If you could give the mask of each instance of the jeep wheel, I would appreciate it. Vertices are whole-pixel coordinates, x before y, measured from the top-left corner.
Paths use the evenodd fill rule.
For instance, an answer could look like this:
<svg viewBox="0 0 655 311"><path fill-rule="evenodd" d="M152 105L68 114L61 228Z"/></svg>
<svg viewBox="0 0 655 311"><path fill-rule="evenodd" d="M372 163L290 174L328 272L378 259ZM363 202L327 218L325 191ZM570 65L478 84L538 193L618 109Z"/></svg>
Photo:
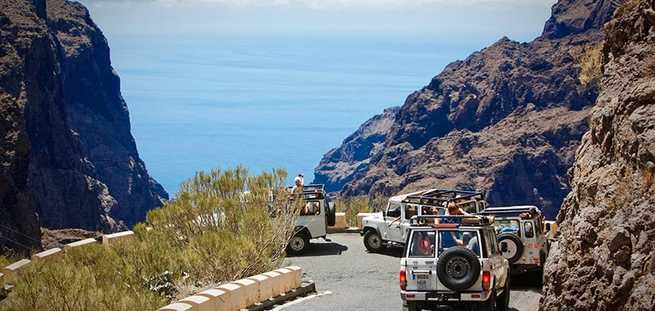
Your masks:
<svg viewBox="0 0 655 311"><path fill-rule="evenodd" d="M407 303L403 303L403 311L420 311L420 310L416 303L410 302L405 302Z"/></svg>
<svg viewBox="0 0 655 311"><path fill-rule="evenodd" d="M467 289L475 284L479 277L481 268L479 259L475 253L465 247L453 247L444 251L437 261L437 276L440 282L449 289L456 291L462 291Z"/></svg>
<svg viewBox="0 0 655 311"><path fill-rule="evenodd" d="M364 244L366 248L369 252L380 252L383 248L383 242L380 235L374 230L370 230L365 233L364 238Z"/></svg>
<svg viewBox="0 0 655 311"><path fill-rule="evenodd" d="M301 253L306 249L309 244L309 240L305 235L299 234L295 234L289 241L287 248L287 252L291 254L296 255Z"/></svg>
<svg viewBox="0 0 655 311"><path fill-rule="evenodd" d="M511 264L519 260L523 254L524 246L520 239L514 234L504 233L506 234L501 234L498 238L498 244L500 247L502 254L502 256L508 260L510 264Z"/></svg>
<svg viewBox="0 0 655 311"><path fill-rule="evenodd" d="M336 211L335 206L332 202L328 202L326 208L326 222L328 226L334 226L336 223Z"/></svg>
<svg viewBox="0 0 655 311"><path fill-rule="evenodd" d="M499 296L496 302L496 309L499 311L508 311L509 309L509 303L511 290L510 287L510 278L508 277L505 285L503 289L503 293Z"/></svg>

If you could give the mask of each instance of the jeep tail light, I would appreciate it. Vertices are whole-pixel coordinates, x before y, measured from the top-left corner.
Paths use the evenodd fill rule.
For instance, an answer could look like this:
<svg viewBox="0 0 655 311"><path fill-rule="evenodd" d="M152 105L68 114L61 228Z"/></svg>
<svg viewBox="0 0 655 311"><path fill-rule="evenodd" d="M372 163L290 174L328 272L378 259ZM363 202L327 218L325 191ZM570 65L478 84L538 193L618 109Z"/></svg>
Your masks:
<svg viewBox="0 0 655 311"><path fill-rule="evenodd" d="M399 274L399 278L400 286L401 290L406 290L407 285L407 281L406 272L405 270L401 270Z"/></svg>
<svg viewBox="0 0 655 311"><path fill-rule="evenodd" d="M484 271L482 275L482 286L484 290L489 290L491 286L491 273L488 271Z"/></svg>

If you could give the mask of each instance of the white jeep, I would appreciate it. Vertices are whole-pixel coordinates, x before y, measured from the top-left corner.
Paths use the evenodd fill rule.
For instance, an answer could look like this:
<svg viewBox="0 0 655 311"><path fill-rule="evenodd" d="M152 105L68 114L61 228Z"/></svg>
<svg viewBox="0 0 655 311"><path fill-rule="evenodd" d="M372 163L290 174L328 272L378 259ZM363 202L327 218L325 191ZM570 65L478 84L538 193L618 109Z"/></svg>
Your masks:
<svg viewBox="0 0 655 311"><path fill-rule="evenodd" d="M510 271L509 262L500 254L493 225L493 218L481 216L414 216L402 257L399 277L403 310L415 311L443 306L459 307L468 310L497 310L504 311L508 310L510 295Z"/></svg>
<svg viewBox="0 0 655 311"><path fill-rule="evenodd" d="M476 213L483 210L486 206L483 194L479 192L455 190L429 189L396 196L390 198L386 210L363 218L362 223L362 234L365 246L369 252L379 252L387 245L404 245L410 225L410 219L414 216L445 215L445 207L450 201L457 200L458 206L468 213Z"/></svg>
<svg viewBox="0 0 655 311"><path fill-rule="evenodd" d="M542 274L544 265L549 252L549 242L545 231L543 227L544 221L544 217L540 210L534 206L511 206L507 207L491 207L484 210L478 214L482 215L495 217L495 226L501 251L503 255L512 265L512 273L517 274L533 271L540 271Z"/></svg>
<svg viewBox="0 0 655 311"><path fill-rule="evenodd" d="M302 194L292 194L292 200L299 197L303 198L303 204L296 219L294 233L289 242L287 248L287 252L291 254L299 254L306 250L309 245L311 239L321 238L326 239L327 231L327 226L334 226L336 218L335 208L333 203L329 199L324 189L324 185L319 184L304 185Z"/></svg>

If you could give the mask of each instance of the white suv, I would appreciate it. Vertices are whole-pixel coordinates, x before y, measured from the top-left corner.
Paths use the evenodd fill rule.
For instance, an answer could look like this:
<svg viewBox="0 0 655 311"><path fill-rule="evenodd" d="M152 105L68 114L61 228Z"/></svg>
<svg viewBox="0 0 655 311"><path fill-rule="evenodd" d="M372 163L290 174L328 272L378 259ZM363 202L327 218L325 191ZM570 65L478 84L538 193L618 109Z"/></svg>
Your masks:
<svg viewBox="0 0 655 311"><path fill-rule="evenodd" d="M450 306L476 310L508 310L510 294L509 262L501 255L497 242L492 218L480 216L416 216L408 234L406 246L402 257L399 277L403 310L414 311L442 306Z"/></svg>
<svg viewBox="0 0 655 311"><path fill-rule="evenodd" d="M544 217L540 210L535 206L511 206L507 207L490 207L479 213L480 215L491 216L495 216L495 227L498 234L498 241L502 254L511 264L513 273L518 274L533 271L537 271L543 273L544 264L549 252L549 242L543 227L544 221Z"/></svg>
<svg viewBox="0 0 655 311"><path fill-rule="evenodd" d="M365 246L370 252L380 252L386 245L393 244L401 246L405 243L410 225L410 219L414 216L441 215L445 214L445 207L450 201L457 200L458 206L468 213L476 213L483 210L486 206L483 194L479 192L455 190L430 189L391 197L385 211L363 218L362 223L362 234Z"/></svg>
<svg viewBox="0 0 655 311"><path fill-rule="evenodd" d="M336 218L335 208L332 202L329 201L322 184L312 184L303 186L302 196L304 203L296 220L294 234L289 241L287 248L287 252L291 254L299 254L306 250L311 239L322 238L326 238L328 226L334 226ZM301 194L292 195L292 198L301 196Z"/></svg>

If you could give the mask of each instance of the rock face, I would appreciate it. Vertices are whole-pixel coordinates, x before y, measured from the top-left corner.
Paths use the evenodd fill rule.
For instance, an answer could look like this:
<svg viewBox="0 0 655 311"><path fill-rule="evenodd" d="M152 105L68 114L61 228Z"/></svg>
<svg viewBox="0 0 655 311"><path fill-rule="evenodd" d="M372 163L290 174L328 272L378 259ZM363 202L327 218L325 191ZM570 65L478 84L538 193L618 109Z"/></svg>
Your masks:
<svg viewBox="0 0 655 311"><path fill-rule="evenodd" d="M582 85L579 81L579 60L586 50L602 41L601 25L611 17L616 1L568 0L553 5L553 15L546 24L543 35L529 43L518 43L505 38L463 60L450 64L424 88L410 95L402 107L388 111L368 121L339 147L328 152L315 170L315 181L325 183L330 191L340 191L343 195L390 194L426 187L453 187L486 190L491 204L535 204L544 208L547 216L553 218L569 189L566 171L573 163L575 150L587 126L589 111L597 96L596 85Z"/></svg>
<svg viewBox="0 0 655 311"><path fill-rule="evenodd" d="M36 245L39 235L39 225L50 228L79 228L110 231L129 226L142 219L147 211L160 205L167 195L161 186L151 179L138 155L130 129L127 107L120 93L120 83L110 64L108 44L101 31L90 18L87 10L78 3L61 0L0 0L2 7L0 14L0 28L2 39L0 58L0 105L2 110L2 173L0 187L2 221L7 227L18 230L0 230L3 234L16 231Z"/></svg>
<svg viewBox="0 0 655 311"><path fill-rule="evenodd" d="M607 25L603 61L604 74L600 84L601 92L592 113L590 129L584 136L573 167L572 191L567 197L558 217L561 233L558 251L549 257L542 310L655 310L655 189L653 185L655 173L655 0L637 0L629 2L617 12L616 18Z"/></svg>

